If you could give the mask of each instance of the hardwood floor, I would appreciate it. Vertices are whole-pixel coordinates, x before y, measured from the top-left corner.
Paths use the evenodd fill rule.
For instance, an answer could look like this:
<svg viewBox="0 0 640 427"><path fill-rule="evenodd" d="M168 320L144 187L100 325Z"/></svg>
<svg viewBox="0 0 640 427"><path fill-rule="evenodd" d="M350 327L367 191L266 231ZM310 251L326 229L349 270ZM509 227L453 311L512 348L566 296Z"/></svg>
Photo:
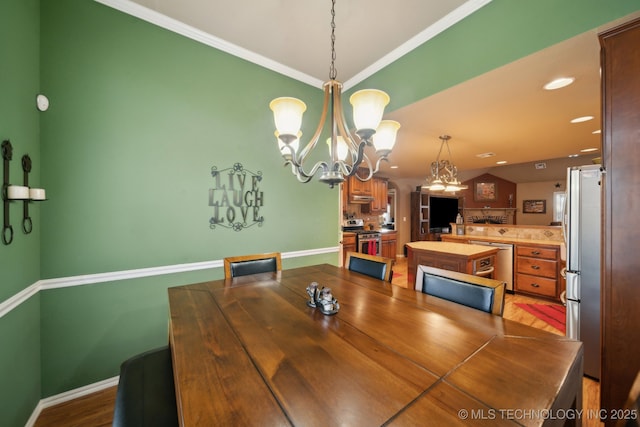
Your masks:
<svg viewBox="0 0 640 427"><path fill-rule="evenodd" d="M35 424L36 427L91 427L112 426L116 390L116 386L48 408L42 411ZM504 317L518 322L561 335L562 333L548 324L516 306L514 302L540 302L540 300L519 295L506 294ZM583 384L583 410L582 425L586 427L600 427L604 425L594 415L599 410L600 394L600 387L599 382L584 377ZM407 287L406 259L399 258L393 269L394 273L392 284Z"/></svg>
<svg viewBox="0 0 640 427"><path fill-rule="evenodd" d="M43 410L35 423L35 427L103 427L112 426L115 400L117 388L114 386L86 396L62 403L57 405Z"/></svg>

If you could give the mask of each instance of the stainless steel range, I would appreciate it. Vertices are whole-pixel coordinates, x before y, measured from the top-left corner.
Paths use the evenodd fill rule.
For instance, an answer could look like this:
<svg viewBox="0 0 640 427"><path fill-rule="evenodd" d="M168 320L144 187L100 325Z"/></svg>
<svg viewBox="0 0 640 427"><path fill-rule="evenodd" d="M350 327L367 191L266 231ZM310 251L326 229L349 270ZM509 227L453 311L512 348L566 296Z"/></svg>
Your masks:
<svg viewBox="0 0 640 427"><path fill-rule="evenodd" d="M358 252L373 255L381 256L381 233L373 230L365 230L363 219L347 219L342 229L343 231L354 232L356 235L356 244Z"/></svg>

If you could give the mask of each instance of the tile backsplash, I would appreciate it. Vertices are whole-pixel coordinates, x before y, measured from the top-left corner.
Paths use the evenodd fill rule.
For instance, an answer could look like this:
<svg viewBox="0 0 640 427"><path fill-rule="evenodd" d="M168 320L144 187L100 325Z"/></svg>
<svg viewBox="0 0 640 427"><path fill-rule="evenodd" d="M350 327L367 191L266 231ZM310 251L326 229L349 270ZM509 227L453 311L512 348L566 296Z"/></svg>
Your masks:
<svg viewBox="0 0 640 427"><path fill-rule="evenodd" d="M467 224L465 227L465 235L470 236L497 237L523 239L557 241L564 241L562 227L554 226L545 227L541 226L512 225L504 224L498 225L478 224Z"/></svg>

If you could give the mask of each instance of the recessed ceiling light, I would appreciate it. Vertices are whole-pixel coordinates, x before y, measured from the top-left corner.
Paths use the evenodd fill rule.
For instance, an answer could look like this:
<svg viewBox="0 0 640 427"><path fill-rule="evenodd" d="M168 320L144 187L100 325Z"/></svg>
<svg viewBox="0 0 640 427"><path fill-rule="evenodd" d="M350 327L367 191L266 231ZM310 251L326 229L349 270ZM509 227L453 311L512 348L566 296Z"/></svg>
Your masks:
<svg viewBox="0 0 640 427"><path fill-rule="evenodd" d="M504 161L497 161L496 164L503 165L501 164L505 164L508 162L506 161L502 160Z"/></svg>
<svg viewBox="0 0 640 427"><path fill-rule="evenodd" d="M593 130L592 134L601 134L601 130L599 129L594 131Z"/></svg>
<svg viewBox="0 0 640 427"><path fill-rule="evenodd" d="M567 157L572 158L574 158L580 156L577 154L571 154Z"/></svg>
<svg viewBox="0 0 640 427"><path fill-rule="evenodd" d="M571 84L575 81L575 78L571 77L561 77L563 78L558 78L549 82L542 87L546 90L554 90L562 88L567 86Z"/></svg>
<svg viewBox="0 0 640 427"><path fill-rule="evenodd" d="M585 149L579 150L584 153L598 151L598 148L587 148Z"/></svg>
<svg viewBox="0 0 640 427"><path fill-rule="evenodd" d="M490 152L485 153L477 154L476 157L481 158L486 158L495 156L497 154Z"/></svg>
<svg viewBox="0 0 640 427"><path fill-rule="evenodd" d="M396 169L399 167L397 165L394 165L390 166L390 169Z"/></svg>
<svg viewBox="0 0 640 427"><path fill-rule="evenodd" d="M575 118L570 121L572 123L579 123L588 121L594 119L594 117L592 116L583 116L581 117Z"/></svg>

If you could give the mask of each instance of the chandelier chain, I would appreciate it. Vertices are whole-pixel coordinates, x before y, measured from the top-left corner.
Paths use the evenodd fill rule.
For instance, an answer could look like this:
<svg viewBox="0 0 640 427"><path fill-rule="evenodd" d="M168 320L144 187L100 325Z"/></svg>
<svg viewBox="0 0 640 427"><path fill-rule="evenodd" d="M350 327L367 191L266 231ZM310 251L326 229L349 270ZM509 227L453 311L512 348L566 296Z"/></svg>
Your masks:
<svg viewBox="0 0 640 427"><path fill-rule="evenodd" d="M335 49L335 26L336 28L335 21L335 0L332 0L331 17L331 62L330 66L329 75L330 80L335 80L337 76L335 65L336 54Z"/></svg>

